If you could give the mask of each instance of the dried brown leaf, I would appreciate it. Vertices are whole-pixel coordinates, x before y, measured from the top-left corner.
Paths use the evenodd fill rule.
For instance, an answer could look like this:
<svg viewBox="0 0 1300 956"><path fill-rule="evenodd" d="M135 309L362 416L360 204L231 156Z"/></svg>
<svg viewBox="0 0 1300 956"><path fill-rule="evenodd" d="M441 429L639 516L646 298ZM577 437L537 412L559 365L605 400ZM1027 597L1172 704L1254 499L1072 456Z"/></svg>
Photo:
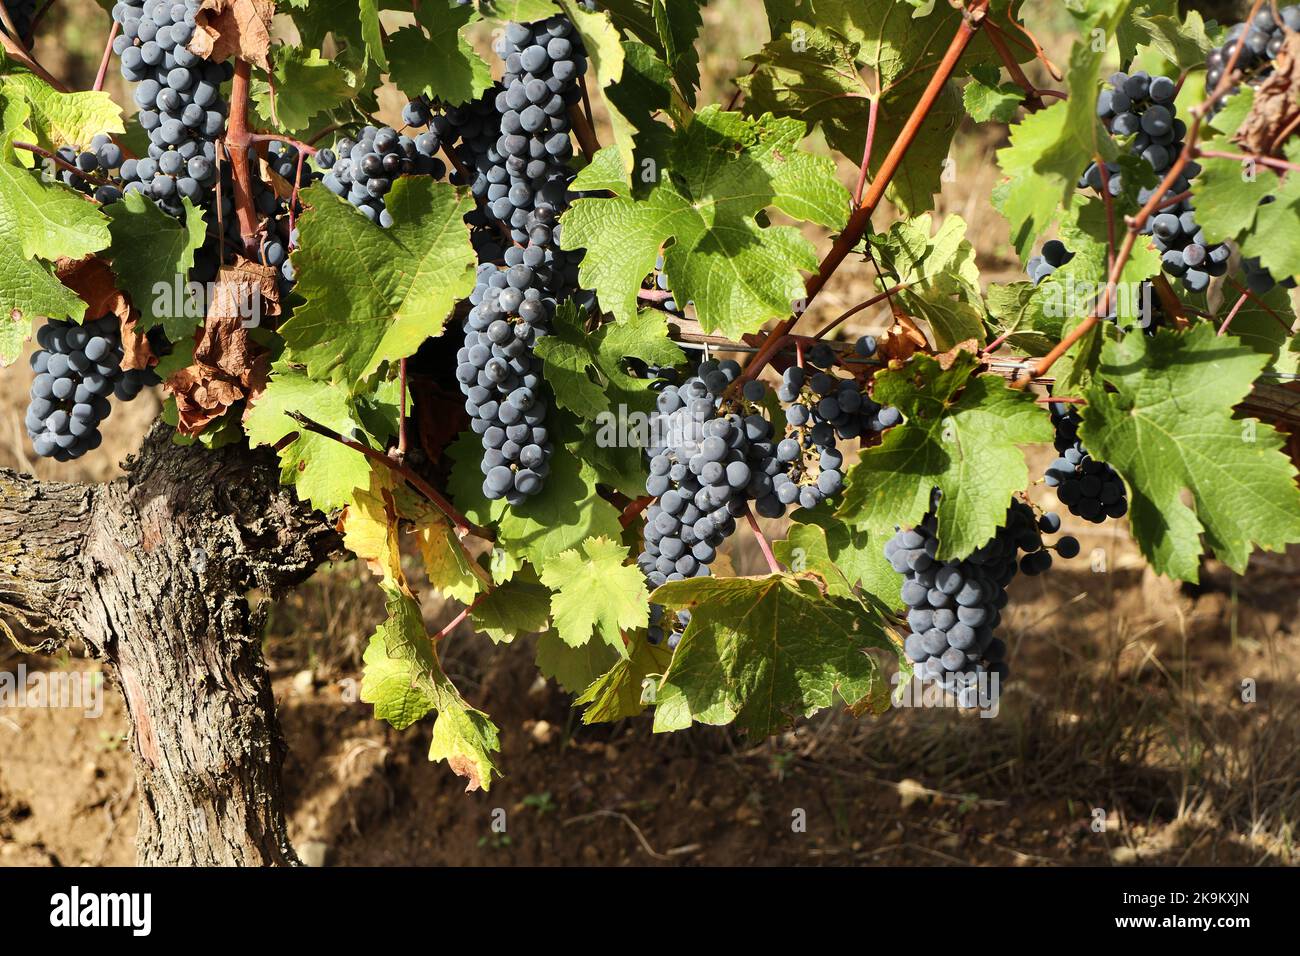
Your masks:
<svg viewBox="0 0 1300 956"><path fill-rule="evenodd" d="M1271 155L1279 144L1279 140L1300 115L1300 33L1288 32L1283 46L1274 60L1272 73L1257 85L1251 110L1234 136L1234 140L1251 154Z"/></svg>
<svg viewBox="0 0 1300 956"><path fill-rule="evenodd" d="M179 416L179 432L194 437L239 401L246 399L254 400L265 388L269 371L269 354L252 339L244 320L237 314L230 317L209 316L205 325L198 335L192 364L169 377L165 384L176 398Z"/></svg>
<svg viewBox="0 0 1300 956"><path fill-rule="evenodd" d="M270 25L275 9L274 0L203 0L196 18L197 26L188 48L193 53L203 58L215 61L223 61L230 58L241 58L269 72L271 68L269 53L271 42Z"/></svg>

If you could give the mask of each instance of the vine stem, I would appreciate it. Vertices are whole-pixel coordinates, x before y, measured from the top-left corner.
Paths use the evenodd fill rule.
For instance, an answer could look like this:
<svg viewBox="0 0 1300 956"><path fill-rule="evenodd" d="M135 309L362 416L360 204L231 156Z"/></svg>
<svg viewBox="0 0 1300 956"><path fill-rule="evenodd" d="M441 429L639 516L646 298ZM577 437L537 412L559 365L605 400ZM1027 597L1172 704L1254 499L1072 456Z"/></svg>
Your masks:
<svg viewBox="0 0 1300 956"><path fill-rule="evenodd" d="M1201 157L1233 160L1245 163L1249 162L1286 171L1300 171L1300 164L1290 162L1272 157L1255 154L1245 154L1222 150L1210 149L1198 149L1197 155Z"/></svg>
<svg viewBox="0 0 1300 956"><path fill-rule="evenodd" d="M53 88L59 92L66 93L70 92L67 86L47 71L20 43L4 31L0 31L0 43L8 55L45 81Z"/></svg>
<svg viewBox="0 0 1300 956"><path fill-rule="evenodd" d="M1042 98L1044 91L1040 91L1029 79L1008 46L1005 35L995 23L989 22L986 26L986 35L1011 76L1013 81L1023 89L1026 94L1023 104L1028 112L1036 112L1046 106ZM1059 94L1063 99L1065 94Z"/></svg>
<svg viewBox="0 0 1300 956"><path fill-rule="evenodd" d="M1102 292L1097 308L1041 359L1032 368L1029 375L1017 378L1010 383L1013 388L1025 389L1033 379L1042 377L1069 349L1095 326L1101 316L1108 313L1113 292L1136 244L1138 235L1193 156L1204 117L1210 106L1230 90L1236 77L1236 66L1245 43L1246 34L1242 33L1214 93L1205 101L1192 109L1193 121L1187 132L1184 147L1176 161L1171 166L1159 186L1135 217L1129 219L1127 234L1117 257L1111 267L1106 287ZM1265 0L1255 0L1247 21L1256 15Z"/></svg>
<svg viewBox="0 0 1300 956"><path fill-rule="evenodd" d="M19 42L22 42L22 38L12 18L7 6L4 2L0 2L0 19L7 33L8 33Z"/></svg>
<svg viewBox="0 0 1300 956"><path fill-rule="evenodd" d="M729 100L724 111L730 112L735 110L740 101L740 99L743 94L743 90L737 82L736 88ZM758 70L758 63L754 63L746 77L751 76Z"/></svg>
<svg viewBox="0 0 1300 956"><path fill-rule="evenodd" d="M452 522L460 538L472 535L486 541L494 540L491 532L470 522L431 484L403 463L362 443L352 440L296 411L289 411L285 414L307 431L329 439L361 453L371 460L381 464L393 471L419 492Z"/></svg>
<svg viewBox="0 0 1300 956"><path fill-rule="evenodd" d="M1287 324L1284 319L1255 293L1247 287L1240 285L1235 279L1230 276L1227 281L1239 292L1254 302L1277 322L1289 336L1292 332L1292 326Z"/></svg>
<svg viewBox="0 0 1300 956"><path fill-rule="evenodd" d="M1244 305L1249 299L1249 295L1241 294L1229 312L1224 321L1219 328L1217 333L1220 337L1226 334L1232 322Z"/></svg>
<svg viewBox="0 0 1300 956"><path fill-rule="evenodd" d="M231 162L235 189L234 201L245 255L251 257L253 249L253 241L258 229L256 212L253 202L252 174L249 165L249 149L251 138L248 123L251 67L248 60L236 59L230 94L230 114L225 138Z"/></svg>
<svg viewBox="0 0 1300 956"><path fill-rule="evenodd" d="M1113 201L1109 188L1109 171L1100 154L1094 153L1093 160L1098 169L1101 182L1101 191L1107 227L1107 245L1108 255L1107 266L1108 270L1113 270L1116 256L1116 245L1115 222Z"/></svg>
<svg viewBox="0 0 1300 956"><path fill-rule="evenodd" d="M866 186L878 117L880 96L878 92L870 101L867 130L859 173L853 196L854 206L861 205L863 193Z"/></svg>
<svg viewBox="0 0 1300 956"><path fill-rule="evenodd" d="M254 145L272 142L283 142L296 148L301 153L314 155L318 152L318 148L308 143L281 134L261 133L248 133L248 145Z"/></svg>
<svg viewBox="0 0 1300 956"><path fill-rule="evenodd" d="M74 164L68 162L53 152L37 145L20 141L15 141L10 144L14 149L21 149L42 156L64 170L71 172L96 185L111 185L108 181L96 175L86 173Z"/></svg>
<svg viewBox="0 0 1300 956"><path fill-rule="evenodd" d="M29 32L34 37L38 27L46 14L53 6L55 0L45 0L44 5L33 15Z"/></svg>
<svg viewBox="0 0 1300 956"><path fill-rule="evenodd" d="M92 90L96 92L102 91L113 51L112 47L120 29L120 25L115 19L111 27Z"/></svg>
<svg viewBox="0 0 1300 956"><path fill-rule="evenodd" d="M746 519L749 526L767 563L770 572L774 574L781 574L782 570L775 558L768 541L760 528L751 508L746 505Z"/></svg>
<svg viewBox="0 0 1300 956"><path fill-rule="evenodd" d="M623 528L627 528L653 503L654 499L648 496L644 496L631 501L620 515L620 522Z"/></svg>
<svg viewBox="0 0 1300 956"><path fill-rule="evenodd" d="M861 204L854 210L844 228L819 266L818 273L807 280L804 299L793 315L778 324L751 361L740 381L754 378L770 360L776 348L776 342L789 333L810 304L865 233L875 209L926 119L940 96L970 42L986 18L990 0L974 0L964 11L963 20L945 54L866 192Z"/></svg>
<svg viewBox="0 0 1300 956"><path fill-rule="evenodd" d="M445 625L433 639L433 643L437 644L447 637L462 623L467 619L472 609L472 605L467 605L449 622Z"/></svg>
<svg viewBox="0 0 1300 956"><path fill-rule="evenodd" d="M584 156L590 161L600 149L600 144L580 104L573 104L568 111L572 127Z"/></svg>
<svg viewBox="0 0 1300 956"><path fill-rule="evenodd" d="M1013 333L1009 331L999 336L980 350L980 355L985 355L990 354L1000 348Z"/></svg>
<svg viewBox="0 0 1300 956"><path fill-rule="evenodd" d="M405 460L408 446L407 417L408 392L407 359L403 358L399 362L400 376L400 402L399 439L397 453L398 460Z"/></svg>
<svg viewBox="0 0 1300 956"><path fill-rule="evenodd" d="M822 340L826 335L852 316L908 288L913 283L899 283L884 291L875 295L861 303L856 305L844 312L825 326L812 336L812 341Z"/></svg>

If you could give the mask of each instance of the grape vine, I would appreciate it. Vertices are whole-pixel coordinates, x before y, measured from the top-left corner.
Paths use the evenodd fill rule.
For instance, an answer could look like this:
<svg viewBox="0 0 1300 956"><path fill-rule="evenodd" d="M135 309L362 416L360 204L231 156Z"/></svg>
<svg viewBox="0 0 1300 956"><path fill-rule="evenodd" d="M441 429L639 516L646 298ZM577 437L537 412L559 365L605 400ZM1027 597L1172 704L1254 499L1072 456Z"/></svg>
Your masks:
<svg viewBox="0 0 1300 956"><path fill-rule="evenodd" d="M103 63L115 56L131 102L115 105L102 87L74 94L40 65L25 39L4 33L7 147L0 159L0 238L25 255L6 261L0 358L11 363L37 327L27 431L34 451L61 464L98 448L111 406L162 382L166 417L186 440L213 446L245 440L278 456L282 475L377 576L387 613L366 650L362 698L399 727L433 715L433 755L485 789L498 774L499 732L441 670L440 647L463 629L505 644L535 633L539 669L575 695L587 723L653 714L657 730L725 722L764 735L838 701L861 713L881 704L883 681L914 677L971 708L1008 686L1017 581L1095 547L1093 524L1122 518L1156 572L1194 581L1207 555L1243 572L1253 553L1300 541L1300 498L1283 431L1298 423L1285 383L1296 377L1294 206L1300 139L1287 86L1300 33L1300 7L1254 3L1248 21L1228 30L1198 18L1074 4L1050 11L982 0L927 6L898 0L779 17L720 103L704 103L700 3L419 3L407 10L278 5L296 31L270 30L270 4L242 4L233 22L195 0L118 0ZM991 199L1030 281L993 283L951 198L984 199L945 178L967 128L956 109L979 125L1005 124ZM1069 70L1054 69L1033 30L1068 23ZM421 595L431 590L456 608L429 634ZM407 577L417 550L429 589ZM20 33L32 10L7 4Z"/></svg>

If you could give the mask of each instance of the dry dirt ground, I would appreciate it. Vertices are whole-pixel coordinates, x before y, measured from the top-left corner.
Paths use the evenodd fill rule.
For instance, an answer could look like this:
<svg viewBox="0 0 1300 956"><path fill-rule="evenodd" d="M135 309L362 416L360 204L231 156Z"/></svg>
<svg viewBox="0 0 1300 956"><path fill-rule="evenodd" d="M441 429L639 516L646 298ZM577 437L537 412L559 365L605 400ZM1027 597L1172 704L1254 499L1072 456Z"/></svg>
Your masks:
<svg viewBox="0 0 1300 956"><path fill-rule="evenodd" d="M857 720L837 711L804 721L779 738L759 742L711 727L656 737L645 718L610 727L582 727L557 688L537 679L528 638L498 649L462 631L450 637L445 663L466 696L501 725L503 778L490 793L466 794L444 765L427 763L428 724L399 733L378 725L355 699L361 648L383 613L378 591L355 564L328 567L270 615L266 645L290 756L285 769L293 838L306 859L327 864L1004 864L1293 864L1300 798L1300 555L1258 555L1243 579L1211 563L1198 589L1181 588L1146 572L1122 522L1096 527L1066 520L1084 555L1039 578L1017 580L1004 627L1015 671L997 719L982 719L942 710L895 710L880 718ZM135 801L122 707L110 688L103 717L91 721L70 710L0 710L0 865L130 864L134 861ZM20 430L27 375L16 369L0 376L0 464L67 480L106 480L135 445L158 407L145 398L113 414L103 449L74 466L31 461ZM966 218L986 277L1014 278L1005 225L988 211L997 141L967 130L939 211ZM809 320L834 315L864 298L873 276L865 264L847 262ZM0 670L95 667L74 655L34 660L0 647ZM712 37L754 32L711 5L705 11ZM736 73L725 42L709 47L713 77ZM756 551L738 534L737 572L758 571ZM865 313L855 331L879 328L884 316ZM1051 491L1038 485L1033 498L1050 508ZM453 614L432 603L431 625Z"/></svg>
<svg viewBox="0 0 1300 956"><path fill-rule="evenodd" d="M267 641L290 757L286 769L294 840L310 859L335 864L709 864L842 863L987 864L1294 863L1294 825L1300 812L1300 645L1294 632L1297 564L1279 559L1257 581L1224 578L1196 597L1144 573L1120 531L1091 541L1113 561L1107 573L1067 569L1016 585L1007 628L1016 669L999 717L987 720L947 711L896 710L879 719L856 720L838 712L816 717L773 741L751 741L716 728L655 737L644 719L609 728L577 726L561 692L536 679L528 646L489 650L462 632L452 637L447 666L468 697L502 725L504 778L488 793L465 794L444 766L426 762L428 727L398 733L379 726L353 698L357 646L379 611L355 566L331 568L278 609ZM110 692L104 717L92 721L69 709L0 711L0 864L130 864L135 824L132 779L120 704ZM88 661L28 659L28 667L93 667ZM1256 688L1255 703L1242 702L1241 686L1248 679ZM9 653L0 668L13 671L21 658Z"/></svg>

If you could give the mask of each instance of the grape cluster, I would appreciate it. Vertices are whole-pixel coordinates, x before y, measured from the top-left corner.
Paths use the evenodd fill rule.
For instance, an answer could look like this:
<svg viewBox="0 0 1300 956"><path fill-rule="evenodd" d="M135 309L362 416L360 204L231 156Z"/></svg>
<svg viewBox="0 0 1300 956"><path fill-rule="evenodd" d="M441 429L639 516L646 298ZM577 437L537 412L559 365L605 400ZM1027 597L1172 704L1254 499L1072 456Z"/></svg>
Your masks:
<svg viewBox="0 0 1300 956"><path fill-rule="evenodd" d="M1178 88L1173 80L1141 71L1131 74L1115 73L1098 96L1097 111L1109 130L1116 135L1133 136L1129 151L1142 157L1162 179L1183 150L1186 125L1176 115L1175 96ZM1153 244L1161 254L1163 271L1180 279L1190 292L1203 292L1212 277L1225 275L1231 253L1229 245L1210 243L1196 221L1191 199L1184 199L1161 210L1146 223L1143 232L1153 236ZM1118 163L1108 163L1105 181L1096 163L1089 166L1080 183L1100 192L1104 187L1113 196L1119 196L1123 188L1121 168ZM1167 195L1177 195L1187 191L1200 166L1188 162ZM1145 204L1156 191L1146 186L1138 191L1138 201Z"/></svg>
<svg viewBox="0 0 1300 956"><path fill-rule="evenodd" d="M1035 285L1039 284L1073 259L1075 255L1061 241L1053 239L1043 244L1040 255L1031 257L1026 264L1026 271Z"/></svg>
<svg viewBox="0 0 1300 956"><path fill-rule="evenodd" d="M512 247L506 250L506 268L487 262L479 265L476 287L470 298L472 307L466 319L464 344L457 354L457 375L474 431L481 436L484 450L481 465L484 476L483 492L491 501L503 498L514 505L539 492L548 473L552 445L546 426L547 400L544 392L540 361L533 352L537 340L546 335L556 302L540 290L535 267L526 263L528 250Z"/></svg>
<svg viewBox="0 0 1300 956"><path fill-rule="evenodd" d="M1279 10L1281 23L1274 17L1271 5L1265 4L1250 22L1236 24L1227 32L1223 44L1208 54L1205 86L1208 95L1216 89L1243 36L1245 37L1236 65L1253 83L1272 73L1274 60L1284 44L1286 31L1300 31L1300 5L1292 5Z"/></svg>
<svg viewBox="0 0 1300 956"><path fill-rule="evenodd" d="M903 576L902 598L909 611L906 619L911 632L904 640L904 654L916 665L916 674L955 695L961 707L975 706L979 699L979 680L994 673L1003 682L1008 675L1005 644L995 633L1008 599L1006 588L1018 572L1036 576L1052 566L1052 553L1043 545L1042 532L1059 530L1059 517L1050 513L1037 520L1032 507L1015 498L1007 510L1006 522L991 540L963 559L938 560L937 519L932 510L915 529L899 530L883 549L893 568ZM1055 549L1064 558L1078 554L1078 541L1066 536L1058 541Z"/></svg>
<svg viewBox="0 0 1300 956"><path fill-rule="evenodd" d="M180 217L183 213L183 198L199 205L206 202L217 182L216 141L225 128L227 106L221 94L221 86L234 73L231 64L207 62L186 48L194 32L199 0L119 0L112 9L113 17L122 27L112 46L119 57L122 77L135 85L134 100L140 108L137 119L150 138L148 153L144 158L125 160L119 171L127 191L138 191L152 198L164 212Z"/></svg>
<svg viewBox="0 0 1300 956"><path fill-rule="evenodd" d="M771 425L754 404L766 391L760 382L748 382L730 414L720 414L727 390L740 374L740 366L732 360L700 362L697 373L678 386L669 384L657 396L657 411L652 417L649 477L645 489L656 500L646 509L645 544L637 562L652 590L667 582L708 575L719 546L736 530L736 519L746 514L748 497L756 497L765 488L770 496L771 476L777 469L770 439ZM675 648L690 619L689 611L678 612L675 622L665 622L663 606L652 605L648 641Z"/></svg>
<svg viewBox="0 0 1300 956"><path fill-rule="evenodd" d="M427 124L423 147L440 148L458 138L457 154L481 208L469 215L470 226L500 225L515 243L499 253L504 265L482 258L496 243L479 242L481 262L456 369L473 429L483 437L484 495L517 504L542 490L553 448L546 427L547 402L541 364L532 351L537 340L547 334L557 300L575 296L580 252L561 252L559 216L567 206L572 173L566 165L572 154L566 108L580 96L575 82L587 66L571 23L562 15L534 24L509 23L495 48L505 61L505 75L491 98L435 116L421 100L408 105L404 119Z"/></svg>
<svg viewBox="0 0 1300 956"><path fill-rule="evenodd" d="M99 134L92 138L88 148L81 151L66 145L59 148L56 153L63 161L76 167L80 173L65 168L60 171L61 180L71 188L92 196L99 202L106 205L122 198L122 190L114 183L95 184L84 177L89 176L112 179L117 179L124 159L123 150L105 134Z"/></svg>
<svg viewBox="0 0 1300 956"><path fill-rule="evenodd" d="M1127 513L1128 507L1125 487L1119 475L1110 465L1092 458L1084 448L1079 438L1078 429L1082 419L1067 403L1055 402L1051 406L1051 417L1055 430L1054 443L1059 456L1045 472L1045 484L1057 489L1057 497L1074 515L1095 523L1102 523L1107 517L1118 518Z"/></svg>
<svg viewBox="0 0 1300 956"><path fill-rule="evenodd" d="M1074 258L1074 254L1059 240L1050 240L1043 245L1040 255L1031 257L1026 264L1026 271L1036 286L1041 283ZM1157 328L1166 323L1166 316L1159 297L1149 281L1143 281L1139 289L1139 306L1147 311L1142 326L1145 334L1154 335ZM1112 297L1107 320L1118 325L1118 302Z"/></svg>
<svg viewBox="0 0 1300 956"><path fill-rule="evenodd" d="M824 342L811 347L803 365L795 365L785 370L776 397L786 405L786 433L776 447L776 457L782 469L773 479L775 503L759 500L756 507L765 517L777 517L792 503L811 510L843 489L843 454L838 450L837 440L865 439L899 423L903 419L898 409L878 404L853 380L830 374L837 361L834 351ZM872 357L877 349L872 336L863 336L854 348L861 357Z"/></svg>
<svg viewBox="0 0 1300 956"><path fill-rule="evenodd" d="M40 349L32 355L31 366L35 374L24 423L36 454L63 462L75 459L98 447L103 439L98 426L111 414L110 395L127 402L135 398L144 387L160 383L153 370L121 370L122 354L119 319L113 313L83 325L51 319L36 332Z"/></svg>
<svg viewBox="0 0 1300 956"><path fill-rule="evenodd" d="M488 168L485 201L491 216L508 227L513 242L543 247L546 251L546 264L556 278L555 290L576 286L580 252L561 252L559 214L566 208L573 175L567 164L572 157L568 108L581 100L577 82L588 66L580 40L566 16L558 15L534 24L509 23L495 50L506 61L500 89L493 98L501 131L493 149L497 157Z"/></svg>
<svg viewBox="0 0 1300 956"><path fill-rule="evenodd" d="M440 178L447 172L444 163L436 156L441 144L437 131L431 130L413 138L390 127L366 125L356 139L345 137L339 139L333 149L321 149L316 156L317 165L327 171L323 181L326 187L358 208L370 220L387 229L394 223L384 198L391 189L394 181L399 176L417 174ZM404 118L423 105L413 102L405 109ZM426 126L430 118L423 112L417 117L424 119Z"/></svg>

